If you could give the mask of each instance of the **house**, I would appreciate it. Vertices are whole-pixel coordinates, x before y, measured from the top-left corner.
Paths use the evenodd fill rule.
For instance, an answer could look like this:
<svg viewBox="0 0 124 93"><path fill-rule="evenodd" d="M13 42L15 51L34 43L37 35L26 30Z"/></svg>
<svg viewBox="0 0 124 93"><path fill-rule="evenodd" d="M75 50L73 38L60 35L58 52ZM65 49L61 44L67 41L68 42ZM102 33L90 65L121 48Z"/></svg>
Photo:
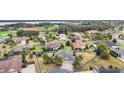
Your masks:
<svg viewBox="0 0 124 93"><path fill-rule="evenodd" d="M96 73L120 73L121 71L121 69L115 68L111 68L99 67L95 67L93 71Z"/></svg>
<svg viewBox="0 0 124 93"><path fill-rule="evenodd" d="M57 50L59 47L60 49L61 43L56 42L52 42L48 43L48 41L45 45L45 49L49 50L47 49L53 50Z"/></svg>
<svg viewBox="0 0 124 93"><path fill-rule="evenodd" d="M11 56L4 60L0 60L0 73L10 73L15 72L19 73L21 71L22 61L22 56L18 55L14 56Z"/></svg>
<svg viewBox="0 0 124 93"><path fill-rule="evenodd" d="M2 48L0 48L0 52L3 52L5 50Z"/></svg>
<svg viewBox="0 0 124 93"><path fill-rule="evenodd" d="M59 34L59 39L62 40L66 40L66 35L64 34Z"/></svg>
<svg viewBox="0 0 124 93"><path fill-rule="evenodd" d="M32 45L26 44L24 45L17 45L15 49L13 51L17 53L17 52L21 52L25 49L33 49L35 47Z"/></svg>
<svg viewBox="0 0 124 93"><path fill-rule="evenodd" d="M90 40L94 40L95 38L95 37L94 33L89 33L87 34Z"/></svg>
<svg viewBox="0 0 124 93"><path fill-rule="evenodd" d="M104 31L98 33L107 34L105 35L110 34L114 34L115 31L112 29L110 28Z"/></svg>
<svg viewBox="0 0 124 93"><path fill-rule="evenodd" d="M72 34L76 35L73 37L78 40L80 40L82 37L80 33L76 32Z"/></svg>
<svg viewBox="0 0 124 93"><path fill-rule="evenodd" d="M77 41L73 43L73 49L76 50L83 50L81 49L85 48L85 43L80 40L75 40Z"/></svg>
<svg viewBox="0 0 124 93"><path fill-rule="evenodd" d="M96 30L89 30L85 32L89 33L87 34L98 33L98 31Z"/></svg>
<svg viewBox="0 0 124 93"><path fill-rule="evenodd" d="M114 48L110 49L111 56L112 55L116 57L118 57L116 58L124 62L124 50L120 49L112 49Z"/></svg>
<svg viewBox="0 0 124 93"><path fill-rule="evenodd" d="M109 49L110 48L118 48L118 46L114 43L110 41L107 41L105 42Z"/></svg>
<svg viewBox="0 0 124 93"><path fill-rule="evenodd" d="M25 44L26 44L26 40L30 38L28 37L13 37L13 39L16 43Z"/></svg>
<svg viewBox="0 0 124 93"><path fill-rule="evenodd" d="M6 40L5 39L0 37L0 43L2 43Z"/></svg>

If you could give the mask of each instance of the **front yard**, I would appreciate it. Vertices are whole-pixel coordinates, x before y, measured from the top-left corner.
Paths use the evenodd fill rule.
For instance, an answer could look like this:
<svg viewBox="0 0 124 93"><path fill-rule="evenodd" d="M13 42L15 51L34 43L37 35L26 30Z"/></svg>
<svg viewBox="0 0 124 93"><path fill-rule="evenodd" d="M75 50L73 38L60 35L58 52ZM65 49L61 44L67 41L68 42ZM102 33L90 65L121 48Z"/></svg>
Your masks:
<svg viewBox="0 0 124 93"><path fill-rule="evenodd" d="M43 58L41 57L38 58L38 59L40 63L42 72L44 73L45 72L49 69L57 68L58 67L54 64L49 64L45 65L44 62ZM40 72L38 70L38 67L36 61L35 62L35 68L36 72Z"/></svg>

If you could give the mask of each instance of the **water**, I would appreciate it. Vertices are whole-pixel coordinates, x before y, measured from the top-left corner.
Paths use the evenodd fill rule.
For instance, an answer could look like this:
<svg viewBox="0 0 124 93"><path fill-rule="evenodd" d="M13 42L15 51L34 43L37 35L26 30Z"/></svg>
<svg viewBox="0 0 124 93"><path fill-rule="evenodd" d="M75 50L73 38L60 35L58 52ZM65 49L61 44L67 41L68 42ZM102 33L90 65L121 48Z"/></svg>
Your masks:
<svg viewBox="0 0 124 93"><path fill-rule="evenodd" d="M65 23L70 21L68 20L0 20L0 24L1 26L4 25L14 24L21 23L33 24L46 23Z"/></svg>

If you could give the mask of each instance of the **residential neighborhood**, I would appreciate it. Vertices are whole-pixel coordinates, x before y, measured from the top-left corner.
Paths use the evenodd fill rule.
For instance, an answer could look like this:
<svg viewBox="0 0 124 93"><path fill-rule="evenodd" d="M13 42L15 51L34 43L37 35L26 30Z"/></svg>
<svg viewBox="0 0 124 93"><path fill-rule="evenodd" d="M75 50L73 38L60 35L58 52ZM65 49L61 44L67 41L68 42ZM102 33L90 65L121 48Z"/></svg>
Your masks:
<svg viewBox="0 0 124 93"><path fill-rule="evenodd" d="M96 20L92 21L86 21L80 20L76 21L70 20L72 21L59 20L61 21L52 20L54 21L46 21L48 22L42 21L37 23L33 22L34 21L28 23L24 22L18 22L14 23L14 22L7 24L3 25L3 22L0 26L0 73L123 73L124 71L124 21L113 21L109 20L103 21Z"/></svg>

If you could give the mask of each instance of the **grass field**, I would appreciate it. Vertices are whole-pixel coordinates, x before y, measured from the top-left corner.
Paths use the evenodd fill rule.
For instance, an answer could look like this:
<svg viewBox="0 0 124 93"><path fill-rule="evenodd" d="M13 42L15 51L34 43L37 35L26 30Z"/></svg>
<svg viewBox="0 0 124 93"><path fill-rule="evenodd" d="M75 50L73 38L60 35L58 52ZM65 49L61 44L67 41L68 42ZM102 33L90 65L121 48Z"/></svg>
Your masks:
<svg viewBox="0 0 124 93"><path fill-rule="evenodd" d="M0 37L5 36L9 35L7 34L13 34L11 35L16 36L17 31L0 31Z"/></svg>
<svg viewBox="0 0 124 93"><path fill-rule="evenodd" d="M108 60L104 60L99 57L93 60L92 61L92 62L86 65L79 70L82 71L87 71L91 68L90 67L98 66L99 67L100 66L109 67L110 65L114 67L121 68L121 69L124 68L124 63L122 62L110 55L110 58Z"/></svg>

